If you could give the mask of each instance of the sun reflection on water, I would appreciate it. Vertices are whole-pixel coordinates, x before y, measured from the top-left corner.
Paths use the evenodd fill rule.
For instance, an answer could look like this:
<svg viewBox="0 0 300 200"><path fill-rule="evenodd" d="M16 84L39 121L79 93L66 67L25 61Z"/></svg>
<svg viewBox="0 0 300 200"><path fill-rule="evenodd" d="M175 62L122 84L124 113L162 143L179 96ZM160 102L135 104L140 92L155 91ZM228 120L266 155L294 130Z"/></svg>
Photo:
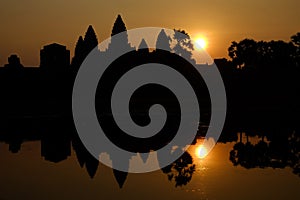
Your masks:
<svg viewBox="0 0 300 200"><path fill-rule="evenodd" d="M208 151L206 147L205 146L201 144L201 146L200 144L197 148L196 146L196 152L195 153L198 158L203 159L208 155Z"/></svg>
<svg viewBox="0 0 300 200"><path fill-rule="evenodd" d="M213 138L199 138L196 143L194 147L191 152L194 156L195 159L199 159L202 160L206 158L212 149L215 145L216 143Z"/></svg>

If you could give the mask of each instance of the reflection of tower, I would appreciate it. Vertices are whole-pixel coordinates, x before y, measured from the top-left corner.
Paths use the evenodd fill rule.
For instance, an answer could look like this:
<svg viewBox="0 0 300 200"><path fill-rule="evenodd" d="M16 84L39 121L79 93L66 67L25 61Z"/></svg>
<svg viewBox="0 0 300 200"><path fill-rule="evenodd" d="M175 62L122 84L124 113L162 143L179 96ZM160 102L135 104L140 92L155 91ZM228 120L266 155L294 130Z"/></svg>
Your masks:
<svg viewBox="0 0 300 200"><path fill-rule="evenodd" d="M9 151L11 151L13 153L18 153L20 151L22 142L23 142L23 140L20 134L14 132L10 132L8 136L8 141L7 141L9 144Z"/></svg>
<svg viewBox="0 0 300 200"><path fill-rule="evenodd" d="M129 172L118 171L120 170L113 169L113 173L115 178L117 181L120 188L122 188L126 180L128 173Z"/></svg>
<svg viewBox="0 0 300 200"><path fill-rule="evenodd" d="M120 167L120 168L125 170L125 173L124 171L120 171L115 169L113 169L113 173L115 178L118 183L119 187L122 188L127 178L128 173L129 169L129 165L130 157L126 156L118 156L110 155L110 156L112 160L112 166L115 166Z"/></svg>
<svg viewBox="0 0 300 200"><path fill-rule="evenodd" d="M78 137L74 137L72 141L72 145L77 157L77 159L81 167L84 167L84 164L90 177L93 178L95 175L97 171L99 163L99 161L90 154L84 146Z"/></svg>
<svg viewBox="0 0 300 200"><path fill-rule="evenodd" d="M70 51L66 49L66 47L62 45L55 43L52 44L44 46L42 50L40 52L40 67L46 69L59 69L62 67L68 67L70 64Z"/></svg>
<svg viewBox="0 0 300 200"><path fill-rule="evenodd" d="M42 156L47 160L52 162L56 162L56 163L66 159L67 157L71 155L71 145L70 140L69 138L65 136L61 136L54 133L44 133L46 134L42 136L41 143L41 156Z"/></svg>
<svg viewBox="0 0 300 200"><path fill-rule="evenodd" d="M95 175L97 171L99 163L99 161L95 158L87 151L86 150L86 154L85 163L87 171L90 177L93 178Z"/></svg>

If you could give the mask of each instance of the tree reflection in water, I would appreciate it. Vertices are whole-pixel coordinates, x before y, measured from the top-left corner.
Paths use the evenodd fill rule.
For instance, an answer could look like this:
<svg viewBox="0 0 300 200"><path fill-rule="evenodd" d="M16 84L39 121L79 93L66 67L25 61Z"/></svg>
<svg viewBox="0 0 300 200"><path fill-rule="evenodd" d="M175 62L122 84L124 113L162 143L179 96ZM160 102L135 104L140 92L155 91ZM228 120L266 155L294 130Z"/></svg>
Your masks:
<svg viewBox="0 0 300 200"><path fill-rule="evenodd" d="M230 152L229 158L234 166L240 166L244 167L248 169L257 167L262 168L268 167L277 168L291 167L294 173L300 176L300 138L297 131L293 130L288 134L280 134L280 132L276 131L269 135L268 136L269 141L265 141L265 136L262 136L260 140L257 144L253 144L249 138L249 134L245 133L246 137L246 141L245 144L242 140L244 134L240 133L240 140L235 144Z"/></svg>
<svg viewBox="0 0 300 200"><path fill-rule="evenodd" d="M169 182L170 181L175 181L175 187L182 186L183 186L190 182L191 180L196 167L194 163L193 165L193 159L191 155L187 152L185 152L181 157L171 164L166 167L162 168L163 173L167 174Z"/></svg>

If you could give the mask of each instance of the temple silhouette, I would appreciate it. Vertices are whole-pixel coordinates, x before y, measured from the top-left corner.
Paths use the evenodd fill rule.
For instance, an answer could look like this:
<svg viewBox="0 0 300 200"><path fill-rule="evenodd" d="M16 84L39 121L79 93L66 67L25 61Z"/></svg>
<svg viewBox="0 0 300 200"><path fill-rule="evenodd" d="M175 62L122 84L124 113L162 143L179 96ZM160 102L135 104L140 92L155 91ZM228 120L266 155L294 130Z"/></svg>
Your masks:
<svg viewBox="0 0 300 200"><path fill-rule="evenodd" d="M278 112L284 121L295 121L299 112L299 97L298 92L300 88L298 78L300 62L299 57L299 33L291 37L291 42L287 43L282 41L258 42L248 39L232 43L228 50L231 61L224 58L214 60L222 76L226 89L228 104L228 112L237 122L241 120L252 112L261 112L263 115L258 115L256 119L269 112ZM71 116L71 100L73 83L79 68L90 51L98 45L97 34L90 24L84 36L79 36L74 52L74 57L70 60L70 51L63 45L55 43L45 45L40 51L40 67L24 67L18 55L11 55L8 59L8 64L0 68L0 88L3 98L0 99L0 107L2 111L0 115L3 119L26 116ZM141 40L138 46L143 48L138 51L128 42L128 35L124 33L124 38L114 39L110 42L105 52L112 51L118 46L133 51L131 56L135 58L133 62L139 63L143 59L153 60L154 58L170 65L176 65L176 61L167 63L167 55L155 50L150 50L145 40ZM181 39L175 33L174 38L170 38L163 29L158 35L156 42L173 52L190 57L190 62L195 62L191 56L191 51L186 49L193 49L193 44L186 42L191 40L185 31L179 29L177 31L188 37ZM123 18L118 14L112 28L111 36L127 31ZM199 101L204 99L202 109L209 114L210 101L202 96ZM205 93L205 82L197 85L196 92ZM131 64L132 58L122 58L125 63ZM172 39L179 41L174 47L170 45ZM193 73L189 72L189 78L193 79ZM264 117L261 121L272 116ZM115 71L112 75L119 73Z"/></svg>
<svg viewBox="0 0 300 200"><path fill-rule="evenodd" d="M228 157L234 166L241 166L248 169L269 167L276 168L291 167L294 173L299 175L299 115L300 111L299 56L299 46L272 42L258 42L246 40L239 43L233 43L229 50L232 60L230 61L224 58L214 60L223 78L227 94L228 108L226 123L219 142L236 142ZM8 59L8 64L0 68L0 89L1 93L0 104L0 140L9 144L9 151L16 153L21 150L23 141L41 141L41 155L46 161L58 163L69 158L73 147L80 167L85 169L91 178L95 177L99 166L99 161L94 158L85 148L78 137L72 119L72 112L71 105L73 84L77 73L86 56L98 45L98 39L93 27L89 25L84 36L79 36L74 53L74 57L70 60L70 51L66 46L56 43L44 45L40 51L40 67L24 67L18 55L11 55ZM211 104L208 91L203 79L195 77L193 69L187 62L169 52L158 50L150 50L145 40L141 39L138 52L129 42L126 35L119 40L112 40L106 51L112 51L122 44L123 48L131 50L129 53L117 59L107 70L108 78L103 78L98 86L95 98L97 117L109 134L110 139L120 143L127 140L125 136L121 138L114 136L121 131L114 127L110 107L110 99L111 90L114 85L110 82L117 81L123 72L146 62L154 62L172 66L189 79L191 84L195 90L199 101L201 112L197 137L204 137L210 120L210 108ZM167 118L167 124L176 124L181 117L175 114L178 110L178 106L172 95L156 86L150 85L147 89L148 93L141 93L146 88L142 88L133 97L130 105L132 116L138 124L147 124L146 112L139 112L146 110L147 106L156 103L161 103L173 115ZM169 166L162 169L169 181L175 181L175 187L189 184L195 169L191 155L185 154ZM136 145L124 145L123 148L136 152L148 152L168 142L173 138L164 137L162 141L156 143L150 148L145 141L134 140ZM170 45L170 39L162 29L157 38L157 43L163 44L166 48L191 57L191 52L179 46L172 49ZM112 29L111 37L127 30L122 17L118 15ZM114 169L113 174L120 188L124 186L128 174ZM240 52L255 51L247 49L247 44L253 48L256 44L257 52L267 49L262 55L250 56L245 53L240 56ZM251 143L250 139L254 130L259 130L261 139L258 144ZM283 47L291 48L290 55L274 56L271 52L281 52ZM173 131L172 126L167 125L163 133ZM273 51L267 50L279 44L283 46ZM159 99L151 98L154 94L165 98ZM112 158L113 163L121 162ZM246 136L246 141L241 140ZM183 32L189 38L188 34Z"/></svg>
<svg viewBox="0 0 300 200"><path fill-rule="evenodd" d="M62 45L55 43L44 46L43 48L40 52L40 68L52 70L65 68L69 67L70 63L70 51L66 49L66 47Z"/></svg>
<svg viewBox="0 0 300 200"><path fill-rule="evenodd" d="M14 54L9 57L8 58L8 65L7 63L4 67L12 69L16 69L24 67L20 62L20 58L16 55Z"/></svg>

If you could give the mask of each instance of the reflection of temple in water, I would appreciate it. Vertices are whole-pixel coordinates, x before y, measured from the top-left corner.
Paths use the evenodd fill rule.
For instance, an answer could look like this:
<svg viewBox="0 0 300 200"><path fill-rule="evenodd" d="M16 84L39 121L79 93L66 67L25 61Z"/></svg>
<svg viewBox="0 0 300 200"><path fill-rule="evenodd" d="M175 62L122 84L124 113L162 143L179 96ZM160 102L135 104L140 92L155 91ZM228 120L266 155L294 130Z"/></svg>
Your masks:
<svg viewBox="0 0 300 200"><path fill-rule="evenodd" d="M64 160L68 158L67 157L71 155L71 143L70 138L69 138L65 136L58 136L55 134L51 133L47 133L43 135L41 139L41 156L45 158L44 159L52 162L56 162L56 163Z"/></svg>
<svg viewBox="0 0 300 200"><path fill-rule="evenodd" d="M50 162L63 162L71 156L72 151L76 157L79 166L85 170L91 179L95 178L100 165L98 160L93 157L85 148L76 134L74 127L71 122L65 121L63 123L59 119L46 121L39 120L39 123L29 123L23 124L17 121L13 122L1 127L0 141L9 144L9 151L16 153L22 151L22 144L26 141L41 141L41 157ZM299 151L300 141L299 130L281 129L280 131L272 130L261 132L261 134L256 134L261 131L242 131L237 134L233 130L231 134L238 135L236 142L231 141L232 137L228 137L228 141L232 144L232 149L227 153L231 156L229 158L233 165L243 167L248 169L257 168L282 168L289 167L293 169L293 173L299 175L300 160ZM182 156L172 163L161 170L169 181L173 182L176 187L184 186L190 182L197 167L195 160L201 158L193 157L186 151ZM120 188L124 187L126 180L130 174L118 170L112 169L113 175ZM118 159L110 155L113 164L117 165L121 163L126 163L129 167L129 162L130 158ZM198 147L202 140L197 140L199 141L193 146ZM224 137L222 142L227 143Z"/></svg>

